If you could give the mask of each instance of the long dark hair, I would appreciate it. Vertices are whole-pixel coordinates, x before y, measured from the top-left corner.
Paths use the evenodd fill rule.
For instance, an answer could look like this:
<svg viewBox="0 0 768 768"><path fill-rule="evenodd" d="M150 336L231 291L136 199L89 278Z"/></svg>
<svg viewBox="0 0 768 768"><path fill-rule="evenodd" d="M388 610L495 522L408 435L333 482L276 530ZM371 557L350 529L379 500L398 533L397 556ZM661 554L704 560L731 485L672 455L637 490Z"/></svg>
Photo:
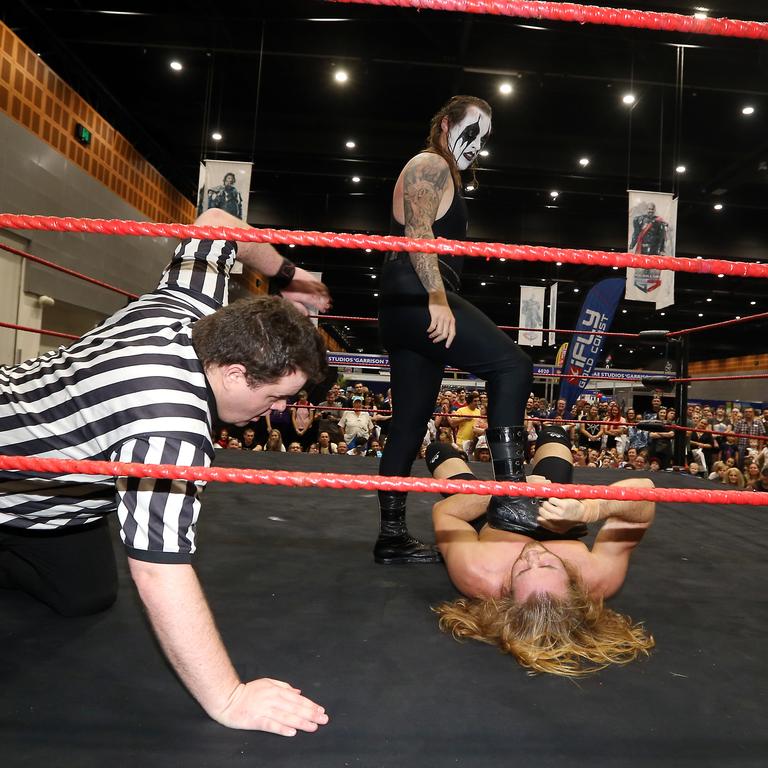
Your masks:
<svg viewBox="0 0 768 768"><path fill-rule="evenodd" d="M461 176L453 154L442 146L442 124L443 118L447 118L450 126L454 125L459 122L465 117L468 107L475 106L491 117L492 109L486 101L478 97L466 95L459 95L451 98L432 118L430 124L430 130L427 140L425 150L439 155L445 159L449 166L456 188L461 188ZM472 183L477 186L475 175L475 163L469 168L472 172Z"/></svg>

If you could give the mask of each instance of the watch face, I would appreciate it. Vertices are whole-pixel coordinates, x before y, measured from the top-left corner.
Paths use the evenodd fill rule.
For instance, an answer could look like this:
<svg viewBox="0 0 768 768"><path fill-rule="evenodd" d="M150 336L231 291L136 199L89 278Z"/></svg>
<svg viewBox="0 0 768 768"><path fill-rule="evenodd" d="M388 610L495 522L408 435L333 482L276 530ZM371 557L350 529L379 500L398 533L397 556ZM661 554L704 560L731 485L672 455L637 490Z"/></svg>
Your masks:
<svg viewBox="0 0 768 768"><path fill-rule="evenodd" d="M448 132L448 146L460 170L466 170L474 161L490 135L491 129L491 118L476 106L470 106L462 120L450 128Z"/></svg>

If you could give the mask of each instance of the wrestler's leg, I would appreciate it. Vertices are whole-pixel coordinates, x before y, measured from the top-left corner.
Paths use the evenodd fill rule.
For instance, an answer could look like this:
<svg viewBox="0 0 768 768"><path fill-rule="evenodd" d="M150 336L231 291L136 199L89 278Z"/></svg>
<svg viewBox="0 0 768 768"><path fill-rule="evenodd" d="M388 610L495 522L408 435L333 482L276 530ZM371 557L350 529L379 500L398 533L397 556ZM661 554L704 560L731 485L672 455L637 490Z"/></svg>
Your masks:
<svg viewBox="0 0 768 768"><path fill-rule="evenodd" d="M459 452L451 445L440 443L432 443L427 449L425 458L427 466L435 479L452 479L473 480L477 479ZM441 493L445 499L452 499L451 503L460 505L460 514L455 515L466 521L471 523L478 533L484 526L486 522L485 515L490 496L471 494L451 494ZM453 515L459 510L454 508Z"/></svg>
<svg viewBox="0 0 768 768"><path fill-rule="evenodd" d="M97 613L111 606L117 596L117 575L112 541L107 520L103 519L95 523L61 531L44 532L4 529L0 533L0 588L19 590L27 593L44 603L63 616L79 616Z"/></svg>
<svg viewBox="0 0 768 768"><path fill-rule="evenodd" d="M571 442L565 429L559 426L549 425L542 428L537 441L536 448L532 461L533 481L538 481L539 477L548 482L558 484L570 484L573 480L573 459L571 449ZM580 538L587 534L587 525L579 524L572 527L563 534L563 538Z"/></svg>
<svg viewBox="0 0 768 768"><path fill-rule="evenodd" d="M456 319L457 336L447 354L450 363L485 379L489 400L486 436L491 454L495 478L501 481L526 482L524 467L527 436L523 425L525 404L532 389L532 364L530 358L502 331L486 316L471 304L459 296L449 294L449 303ZM535 500L520 496L494 496L488 507L488 522L492 527L519 532L535 528L539 509Z"/></svg>
<svg viewBox="0 0 768 768"><path fill-rule="evenodd" d="M571 484L573 477L573 458L571 450L571 442L565 429L559 426L544 426L538 437L535 451L532 461L532 474L542 476L550 482L560 484Z"/></svg>
<svg viewBox="0 0 768 768"><path fill-rule="evenodd" d="M433 413L443 374L443 364L429 359L410 349L390 348L389 353L393 409L388 436L380 464L379 473L385 476L410 476L413 462L417 456L430 418ZM394 491L379 491L378 496L381 520L379 537L374 548L374 559L380 563L418 563L441 562L440 554L435 548L423 544L409 534L406 524L406 493Z"/></svg>

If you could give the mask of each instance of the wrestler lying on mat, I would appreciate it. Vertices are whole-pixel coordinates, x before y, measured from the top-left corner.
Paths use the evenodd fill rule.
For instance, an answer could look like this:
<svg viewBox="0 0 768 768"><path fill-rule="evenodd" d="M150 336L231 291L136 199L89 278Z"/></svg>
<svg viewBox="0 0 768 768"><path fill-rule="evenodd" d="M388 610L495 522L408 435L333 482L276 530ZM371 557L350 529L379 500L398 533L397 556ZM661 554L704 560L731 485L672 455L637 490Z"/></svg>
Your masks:
<svg viewBox="0 0 768 768"><path fill-rule="evenodd" d="M611 665L628 663L655 646L653 638L629 618L604 606L603 600L619 591L626 577L630 556L654 518L654 502L559 499L551 498L540 503L538 520L521 519L514 506L486 521L490 496L451 495L433 506L433 521L437 543L453 583L466 597L436 606L441 628L458 639L470 638L498 646L532 671L578 677ZM571 483L573 471L570 443L563 428L546 426L539 437L530 482ZM434 443L427 451L427 464L435 478L474 478L466 464L450 445ZM577 539L587 534L587 524L603 520L591 550ZM616 486L652 488L653 482L645 477L619 481Z"/></svg>

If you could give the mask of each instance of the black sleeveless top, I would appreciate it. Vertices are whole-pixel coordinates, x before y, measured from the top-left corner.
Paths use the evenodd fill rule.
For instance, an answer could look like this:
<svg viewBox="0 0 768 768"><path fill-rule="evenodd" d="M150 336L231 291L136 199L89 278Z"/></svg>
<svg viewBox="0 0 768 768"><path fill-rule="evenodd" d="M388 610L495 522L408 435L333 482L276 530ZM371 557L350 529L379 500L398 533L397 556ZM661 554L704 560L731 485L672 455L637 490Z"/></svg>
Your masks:
<svg viewBox="0 0 768 768"><path fill-rule="evenodd" d="M433 223L432 228L435 238L440 237L453 240L465 240L467 235L468 221L468 215L466 201L458 189L454 189L453 201L445 214ZM453 256L439 255L438 260L440 273L446 288L457 293L461 287L461 276L464 260L464 256ZM403 237L405 228L391 214L390 225L390 234L396 236ZM408 253L392 253L388 255L388 260L401 260L409 262Z"/></svg>

